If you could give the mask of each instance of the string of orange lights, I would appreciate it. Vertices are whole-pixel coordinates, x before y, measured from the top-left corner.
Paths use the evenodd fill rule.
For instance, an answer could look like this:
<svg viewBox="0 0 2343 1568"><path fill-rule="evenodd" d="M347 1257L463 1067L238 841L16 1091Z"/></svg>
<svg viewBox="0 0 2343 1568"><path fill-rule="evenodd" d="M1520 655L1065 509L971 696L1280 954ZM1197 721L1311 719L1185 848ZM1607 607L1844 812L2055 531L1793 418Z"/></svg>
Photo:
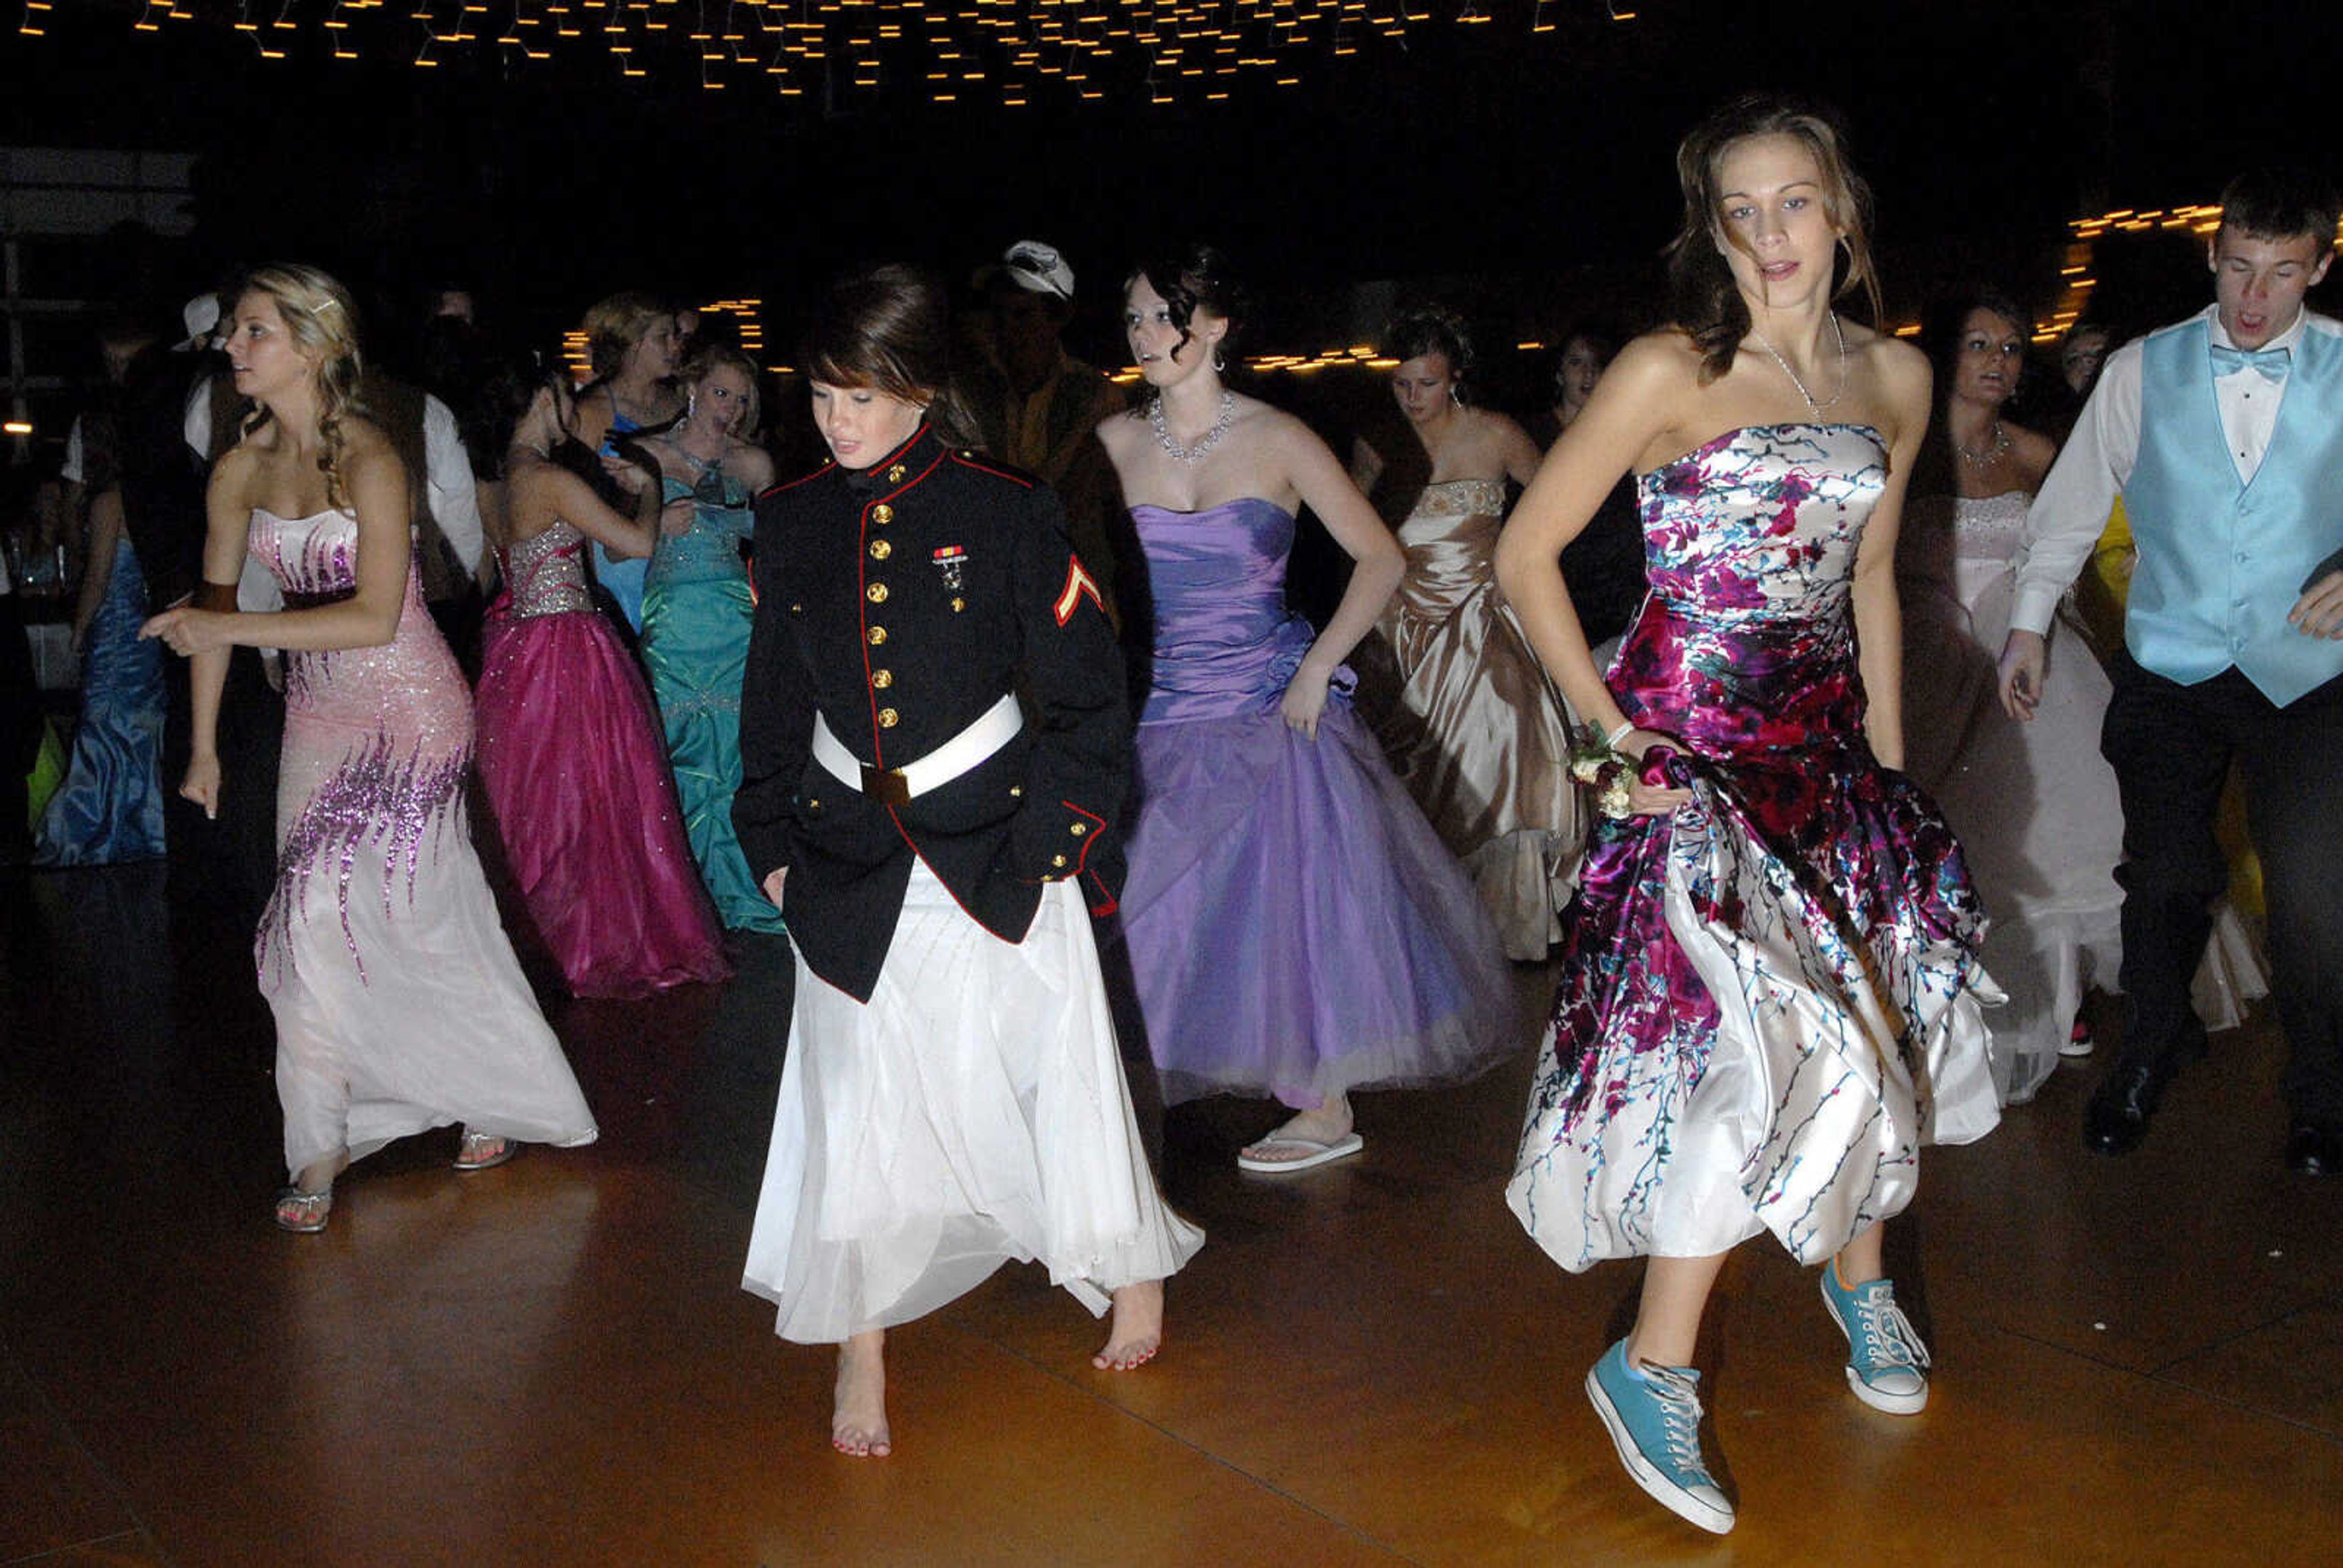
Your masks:
<svg viewBox="0 0 2343 1568"><path fill-rule="evenodd" d="M176 26L230 26L249 38L264 60L282 60L303 45L337 60L399 59L428 70L469 52L496 52L518 64L605 55L622 77L684 77L710 91L756 85L789 99L818 92L914 89L936 104L983 101L1024 107L1041 91L1092 102L1131 83L1153 104L1227 101L1247 78L1280 87L1298 86L1309 68L1355 55L1376 42L1404 47L1412 29L1491 25L1495 5L1520 15L1531 35L1554 33L1566 7L1614 23L1633 22L1637 13L1611 0L144 0L131 31L159 35ZM20 35L45 35L52 0L25 0Z"/></svg>

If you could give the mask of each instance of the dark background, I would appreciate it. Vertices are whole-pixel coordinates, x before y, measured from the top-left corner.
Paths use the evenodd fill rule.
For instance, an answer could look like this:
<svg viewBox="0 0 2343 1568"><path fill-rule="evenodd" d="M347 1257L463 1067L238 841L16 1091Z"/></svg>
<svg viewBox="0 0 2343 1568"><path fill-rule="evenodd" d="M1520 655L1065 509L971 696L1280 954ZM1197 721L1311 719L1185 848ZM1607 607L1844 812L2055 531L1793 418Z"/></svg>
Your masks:
<svg viewBox="0 0 2343 1568"><path fill-rule="evenodd" d="M1533 35L1527 3L1498 0L1487 26L1455 26L1448 0L1399 47L1378 38L1340 61L1320 45L1297 88L1249 85L1228 103L1151 106L1136 76L1105 78L1106 101L1082 105L1044 87L1024 109L1004 109L982 89L950 107L924 102L916 40L888 55L881 88L859 92L840 81L785 102L740 75L721 93L702 90L695 49L641 55L649 76L628 81L590 36L543 63L487 43L442 48L437 70L410 64L420 29L399 5L363 15L360 62L326 58L322 0L294 0L287 60L263 61L228 0L182 0L203 19L138 35L128 0L58 0L42 39L0 35L0 142L200 152L193 238L146 257L124 236L85 256L112 295L144 292L170 307L237 262L297 256L347 275L384 314L438 280L469 284L504 330L541 339L613 288L645 286L684 297L761 296L779 349L788 343L789 300L846 263L903 256L964 272L1017 236L1046 236L1068 252L1084 283L1086 346L1116 363L1109 285L1144 250L1188 235L1217 240L1260 280L1270 307L1252 347L1313 347L1360 311L1350 286L1380 278L1445 292L1511 330L1553 330L1586 304L1628 317L1649 305L1657 250L1675 224L1674 140L1708 106L1744 87L1782 87L1836 103L1875 187L1892 317L1956 276L1992 275L2048 307L2066 219L2107 208L2209 201L2240 162L2275 153L2336 165L2337 7L2040 0L2036 3L1731 5L1644 0L1634 21L1612 22L1604 5L1548 0L1554 32ZM2183 246L2165 241L2152 264L2111 266L2106 306L2147 321L2206 297ZM265 19L287 0L251 0Z"/></svg>

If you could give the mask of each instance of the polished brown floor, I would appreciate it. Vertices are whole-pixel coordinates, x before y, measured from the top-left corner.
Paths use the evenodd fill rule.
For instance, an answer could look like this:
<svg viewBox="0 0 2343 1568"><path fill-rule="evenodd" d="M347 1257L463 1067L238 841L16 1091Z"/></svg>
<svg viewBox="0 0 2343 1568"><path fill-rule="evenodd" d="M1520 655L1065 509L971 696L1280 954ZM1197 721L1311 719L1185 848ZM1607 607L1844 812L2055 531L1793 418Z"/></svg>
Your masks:
<svg viewBox="0 0 2343 1568"><path fill-rule="evenodd" d="M769 947L727 990L555 1011L605 1131L600 1144L464 1178L446 1170L452 1133L411 1141L352 1172L324 1236L282 1235L266 1214L278 1180L267 1025L236 932L217 918L167 918L159 867L45 876L0 894L0 1563L2333 1563L2343 1553L2343 1186L2282 1171L2275 1030L2258 1024L2187 1076L2144 1151L2118 1162L2086 1155L2075 1129L2095 1068L2074 1066L1983 1144L1937 1152L1889 1254L1938 1360L1931 1407L1915 1420L1877 1415L1852 1400L1810 1275L1754 1243L1730 1267L1706 1336L1711 1441L1742 1523L1721 1541L1674 1522L1623 1478L1579 1382L1632 1309L1634 1267L1565 1276L1525 1240L1501 1201L1530 1063L1527 1055L1467 1089L1365 1100L1364 1159L1299 1180L1242 1179L1229 1156L1267 1108L1220 1101L1172 1115L1170 1194L1212 1239L1172 1289L1168 1350L1135 1375L1089 1368L1100 1327L1030 1269L1011 1268L953 1308L893 1336L895 1457L850 1462L826 1448L830 1352L776 1341L769 1309L737 1285L778 1071L782 993ZM1546 980L1521 973L1526 1043Z"/></svg>

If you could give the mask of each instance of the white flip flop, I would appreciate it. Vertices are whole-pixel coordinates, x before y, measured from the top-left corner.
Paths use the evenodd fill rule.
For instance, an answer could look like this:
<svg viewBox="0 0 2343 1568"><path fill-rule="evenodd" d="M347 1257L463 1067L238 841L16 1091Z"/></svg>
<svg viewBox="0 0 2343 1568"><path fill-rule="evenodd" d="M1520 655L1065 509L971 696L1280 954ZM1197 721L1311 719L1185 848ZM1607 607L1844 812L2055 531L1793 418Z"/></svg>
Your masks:
<svg viewBox="0 0 2343 1568"><path fill-rule="evenodd" d="M1260 1149L1301 1148L1310 1151L1299 1158L1287 1160L1262 1160L1240 1151L1237 1161L1240 1170L1258 1173L1279 1174L1305 1171L1360 1153L1363 1147L1363 1139L1355 1131L1330 1143L1292 1135L1271 1135L1248 1147Z"/></svg>

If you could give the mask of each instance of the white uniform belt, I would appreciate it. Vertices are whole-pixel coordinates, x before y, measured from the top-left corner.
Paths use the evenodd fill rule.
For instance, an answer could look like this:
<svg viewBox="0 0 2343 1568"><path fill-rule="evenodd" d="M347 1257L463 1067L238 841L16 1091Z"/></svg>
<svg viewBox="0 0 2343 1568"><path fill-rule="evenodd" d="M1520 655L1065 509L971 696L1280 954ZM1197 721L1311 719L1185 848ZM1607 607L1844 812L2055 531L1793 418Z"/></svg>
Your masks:
<svg viewBox="0 0 2343 1568"><path fill-rule="evenodd" d="M813 757L839 780L889 806L900 806L961 776L989 759L1022 730L1022 715L1014 694L1006 694L960 732L914 761L897 769L880 769L864 764L840 741L819 712L815 716L811 747Z"/></svg>

